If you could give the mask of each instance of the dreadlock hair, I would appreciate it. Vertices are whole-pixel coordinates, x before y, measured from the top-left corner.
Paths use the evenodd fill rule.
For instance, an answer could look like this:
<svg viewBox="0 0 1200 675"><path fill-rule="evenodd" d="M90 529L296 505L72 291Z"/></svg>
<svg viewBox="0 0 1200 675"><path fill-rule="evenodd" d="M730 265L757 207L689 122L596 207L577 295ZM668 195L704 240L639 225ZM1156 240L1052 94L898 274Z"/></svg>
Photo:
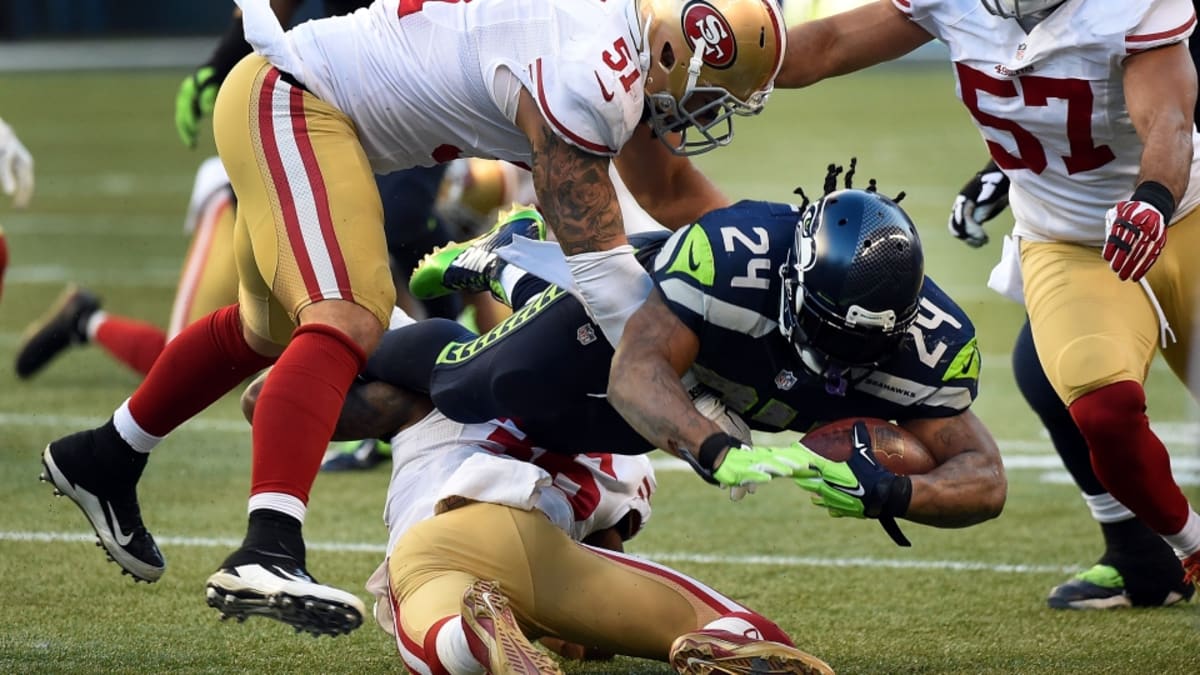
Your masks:
<svg viewBox="0 0 1200 675"><path fill-rule="evenodd" d="M857 165L857 157L852 157L849 163L850 169L846 170L840 165L830 163L827 167L827 171L823 184L823 197L830 194L838 189L838 176L845 172L844 189L853 189L853 178L855 174ZM792 192L801 196L802 201L799 207L802 212L811 202L802 187L798 187ZM874 193L878 192L876 179L872 178L868 182L867 192ZM901 191L891 200L897 204L906 197L906 192Z"/></svg>

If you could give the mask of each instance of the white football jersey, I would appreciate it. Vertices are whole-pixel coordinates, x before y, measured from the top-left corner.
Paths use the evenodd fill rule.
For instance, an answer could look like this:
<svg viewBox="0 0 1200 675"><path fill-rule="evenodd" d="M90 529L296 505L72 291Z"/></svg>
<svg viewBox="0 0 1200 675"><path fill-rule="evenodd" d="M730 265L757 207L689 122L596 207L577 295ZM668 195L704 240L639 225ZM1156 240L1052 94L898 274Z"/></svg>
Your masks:
<svg viewBox="0 0 1200 675"><path fill-rule="evenodd" d="M393 470L383 517L389 530L389 552L401 535L416 523L434 516L438 502L451 496L541 511L575 540L581 540L594 532L615 525L631 511L637 513L633 526L638 529L650 519L650 499L656 487L655 475L646 455L566 455L552 453L532 445L526 435L510 420L495 420L480 424L455 423L436 410L419 422L392 438Z"/></svg>
<svg viewBox="0 0 1200 675"><path fill-rule="evenodd" d="M590 153L612 156L627 142L643 113L643 89L648 63L643 51L635 0L493 0L470 2L435 0L377 0L370 6L346 16L314 20L288 31L284 50L260 49L277 67L287 70L317 96L344 111L354 123L370 163L377 173L443 162L462 156L495 158L526 165L530 164L530 142L514 122L520 89L529 91L551 129L562 139ZM276 53L285 53L293 63L277 63Z"/></svg>
<svg viewBox="0 0 1200 675"><path fill-rule="evenodd" d="M986 11L979 0L893 0L894 5L950 49L960 99L970 112L995 161L1011 179L1010 203L1016 223L1014 235L1036 240L1077 242L1100 246L1105 239L1105 211L1134 191L1143 146L1130 119L1124 98L1123 61L1130 54L1186 40L1197 22L1192 4L1186 0L1159 0L1135 2L1068 0L1026 34L1016 20L997 17ZM1200 149L1194 156L1190 185L1176 212L1176 220L1200 203ZM1200 134L1193 134L1193 144L1200 148Z"/></svg>

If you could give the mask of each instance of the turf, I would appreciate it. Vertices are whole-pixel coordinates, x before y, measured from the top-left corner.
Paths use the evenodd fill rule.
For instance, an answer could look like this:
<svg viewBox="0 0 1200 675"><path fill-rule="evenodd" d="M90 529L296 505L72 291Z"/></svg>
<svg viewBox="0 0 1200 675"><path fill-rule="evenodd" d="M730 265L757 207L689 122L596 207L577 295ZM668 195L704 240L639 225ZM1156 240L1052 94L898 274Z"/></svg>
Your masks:
<svg viewBox="0 0 1200 675"><path fill-rule="evenodd" d="M661 472L653 522L630 548L694 575L777 620L799 643L845 673L1193 673L1200 662L1200 602L1164 610L1066 614L1045 609L1046 590L1100 554L1100 538L1074 487L1063 482L1036 421L1015 390L1007 359L1023 313L983 287L1000 247L971 250L945 234L946 213L957 189L984 161L980 140L955 100L947 67L890 66L796 92L777 92L760 118L739 120L735 145L699 159L699 164L732 196L788 200L795 185L818 193L826 164L858 156L860 184L874 176L885 193L908 192L905 204L922 229L930 273L959 300L976 322L985 361L977 413L990 425L1009 459L1041 468L1011 468L1008 505L1000 519L968 529L945 531L908 524L913 549L896 549L873 522L831 521L792 486L778 483L737 505L686 473ZM102 421L137 384L137 378L94 348L71 350L32 382L18 381L9 368L22 327L35 318L69 280L98 291L108 310L164 325L187 240L179 230L194 170L213 147L207 137L196 152L180 147L171 124L174 89L183 72L2 75L3 112L37 160L37 191L32 208L20 213L0 204L13 259L0 309L0 569L4 612L0 614L0 672L152 672L371 673L403 670L389 639L371 624L342 638L313 640L267 620L223 624L203 602L203 581L243 534L250 443L231 396L188 424L157 451L140 489L146 522L160 536L170 567L160 583L135 585L91 545L78 510L37 481L39 451L50 438ZM385 536L380 517L388 471L320 477L306 528L311 569L322 581L358 591L380 558ZM1179 466L1196 466L1196 407L1165 370L1157 365L1150 376L1150 409ZM567 664L572 673L669 672L664 665L623 659L608 664ZM1003 218L990 228L996 238L1010 224Z"/></svg>

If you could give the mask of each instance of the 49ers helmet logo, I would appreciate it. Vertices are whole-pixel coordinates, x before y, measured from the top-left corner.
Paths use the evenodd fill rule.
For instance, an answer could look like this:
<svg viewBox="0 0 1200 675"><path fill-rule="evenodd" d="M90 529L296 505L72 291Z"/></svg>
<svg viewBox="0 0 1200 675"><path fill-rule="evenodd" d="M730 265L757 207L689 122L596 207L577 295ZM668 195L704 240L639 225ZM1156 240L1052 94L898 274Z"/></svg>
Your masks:
<svg viewBox="0 0 1200 675"><path fill-rule="evenodd" d="M737 47L730 24L721 13L705 0L693 0L684 7L682 14L682 24L683 32L694 51L702 44L702 60L704 65L719 69L729 68L737 58Z"/></svg>

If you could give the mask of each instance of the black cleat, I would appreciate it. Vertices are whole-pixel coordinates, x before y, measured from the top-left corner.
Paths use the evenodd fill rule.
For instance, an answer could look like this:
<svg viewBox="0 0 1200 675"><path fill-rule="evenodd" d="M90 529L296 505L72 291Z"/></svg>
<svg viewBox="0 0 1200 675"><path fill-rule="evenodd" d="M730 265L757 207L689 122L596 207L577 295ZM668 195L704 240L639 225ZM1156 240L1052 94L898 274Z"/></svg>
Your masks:
<svg viewBox="0 0 1200 675"><path fill-rule="evenodd" d="M99 429L82 431L51 442L42 454L43 471L40 478L54 486L56 495L67 496L79 507L91 525L108 557L136 580L151 583L157 581L165 571L165 561L152 536L142 522L135 486L147 459L127 447L107 447L118 443L123 444L110 422Z"/></svg>
<svg viewBox="0 0 1200 675"><path fill-rule="evenodd" d="M71 345L87 343L86 324L89 317L100 308L100 300L95 294L72 284L67 287L48 311L26 329L18 349L15 365L16 374L23 379L31 377L42 369L56 356Z"/></svg>
<svg viewBox="0 0 1200 675"><path fill-rule="evenodd" d="M1182 580L1182 573L1174 584L1164 584L1158 580L1152 584L1158 591L1151 593L1147 588L1136 594L1129 592L1126 580L1116 568L1102 563L1098 563L1053 588L1047 598L1047 605L1053 609L1099 610L1129 607L1151 607L1168 606L1189 600L1195 594L1195 587Z"/></svg>
<svg viewBox="0 0 1200 675"><path fill-rule="evenodd" d="M207 604L220 612L222 620L235 617L240 623L250 616L262 616L288 624L298 632L307 632L314 636L348 634L361 625L365 611L365 605L353 594L319 583L308 574L302 563L292 556L244 547L229 556L218 571L209 577L206 583Z"/></svg>

